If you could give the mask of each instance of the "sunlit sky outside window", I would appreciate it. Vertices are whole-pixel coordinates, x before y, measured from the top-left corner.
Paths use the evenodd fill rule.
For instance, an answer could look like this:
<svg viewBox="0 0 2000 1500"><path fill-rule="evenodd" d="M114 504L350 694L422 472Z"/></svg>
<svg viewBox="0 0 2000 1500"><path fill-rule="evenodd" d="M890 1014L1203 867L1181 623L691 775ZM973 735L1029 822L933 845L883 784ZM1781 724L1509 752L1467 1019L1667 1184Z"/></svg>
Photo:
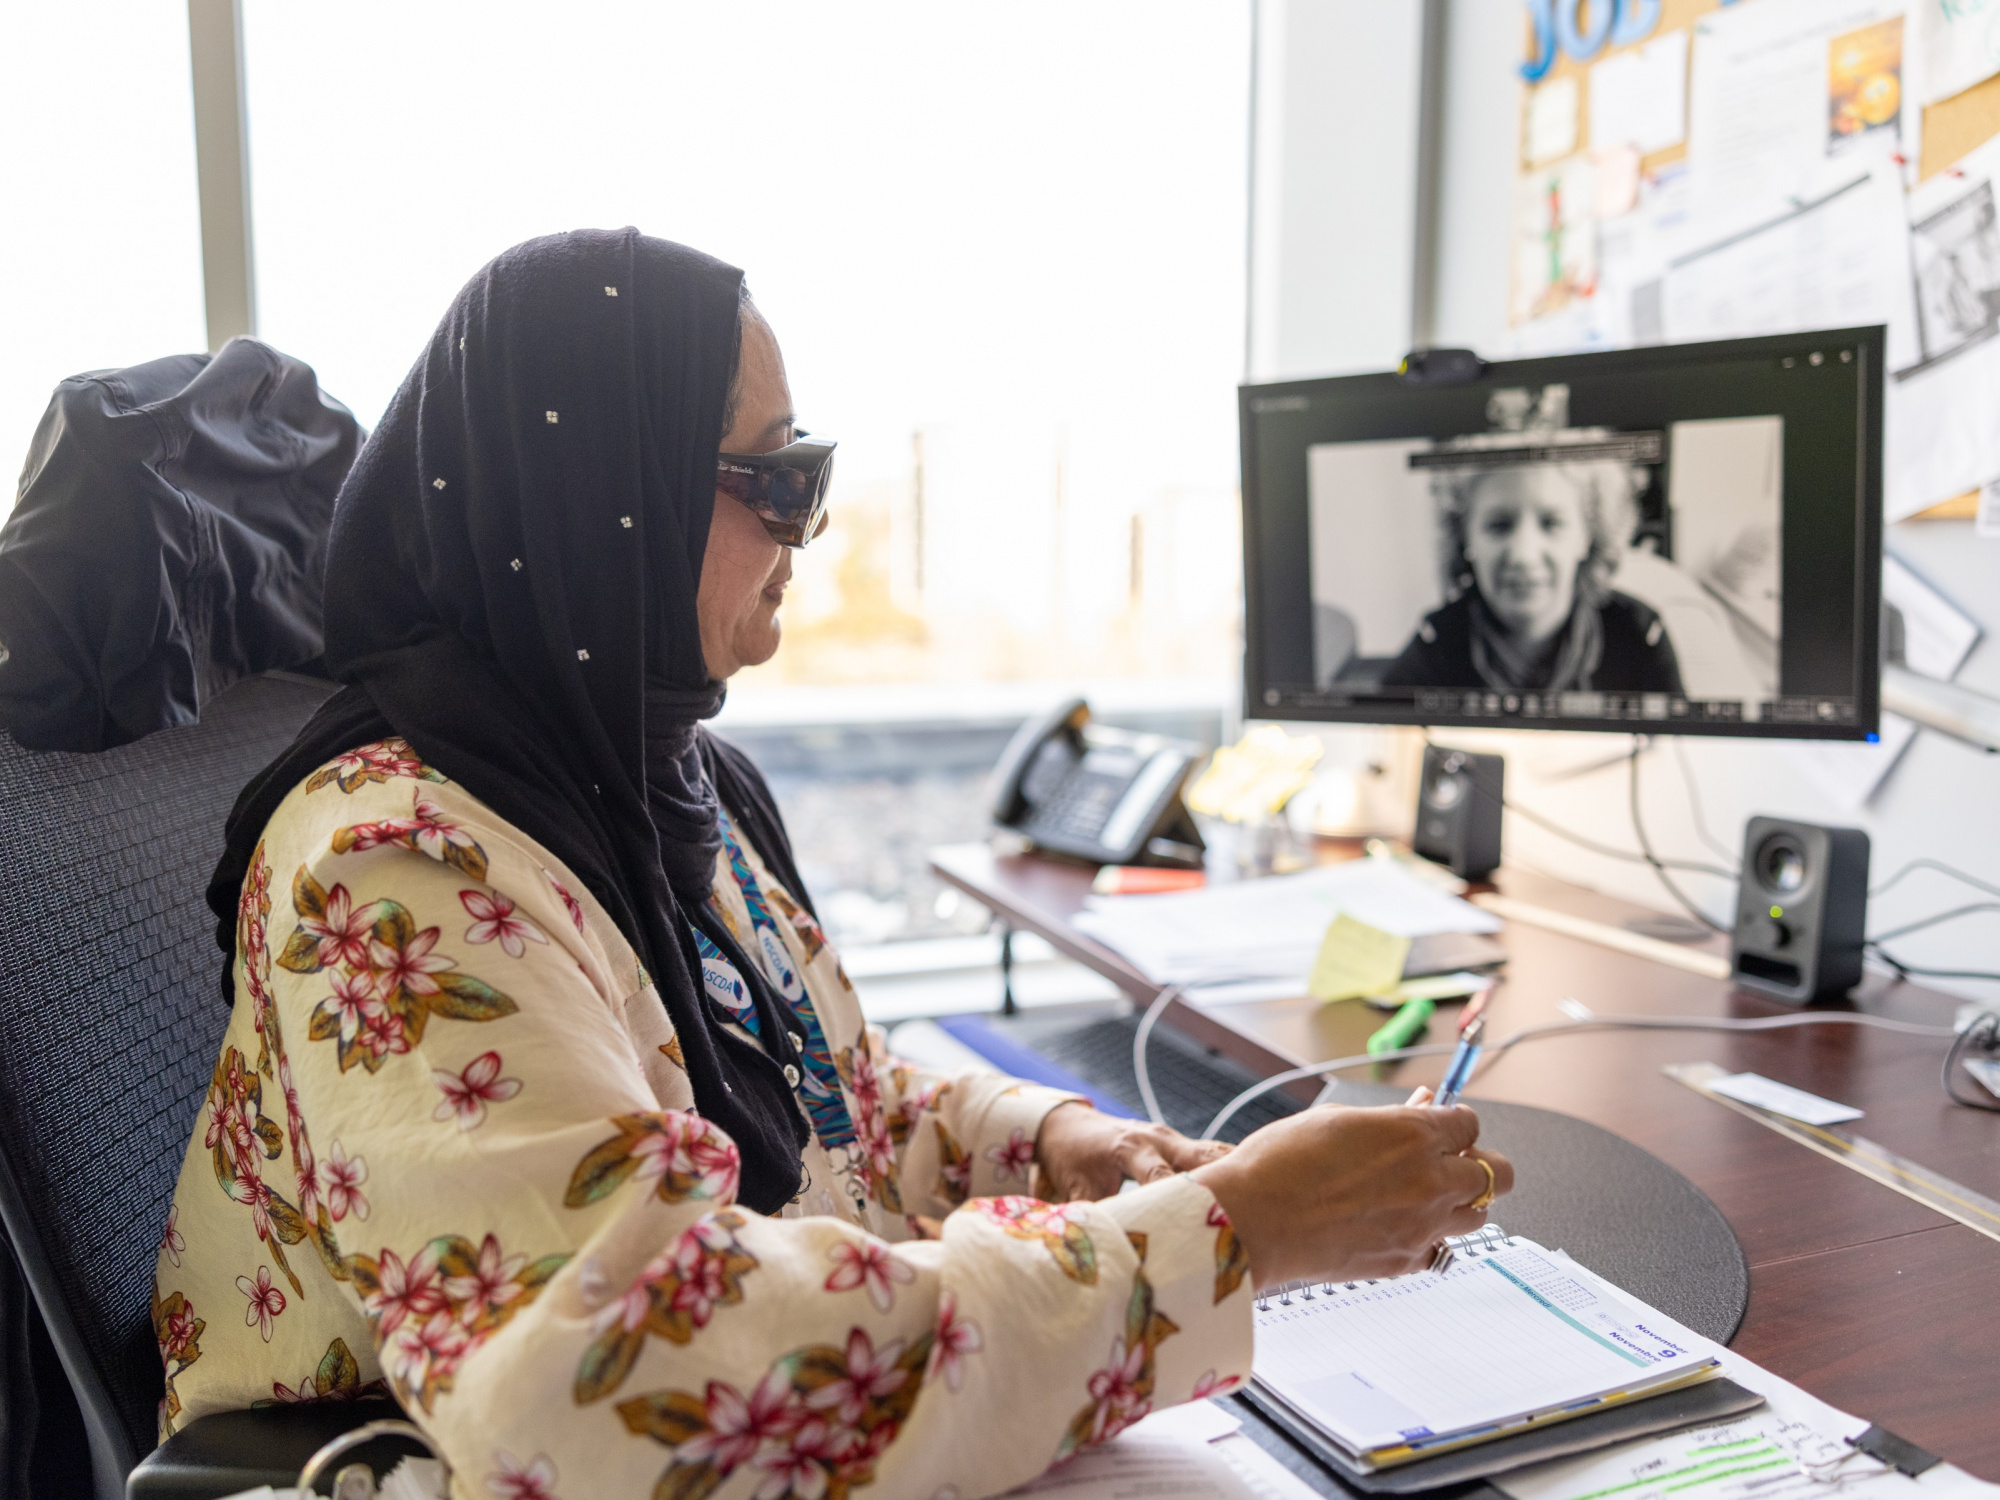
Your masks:
<svg viewBox="0 0 2000 1500"><path fill-rule="evenodd" d="M784 652L752 681L1049 679L1090 674L1226 678L1238 663L1235 385L1242 363L1249 7L1215 0L1077 0L1012 4L576 3L244 0L261 334L317 367L325 386L373 424L460 283L506 245L563 228L633 224L740 264L784 347L802 425L839 440L833 532L799 557Z"/></svg>
<svg viewBox="0 0 2000 1500"><path fill-rule="evenodd" d="M161 0L93 0L87 4L32 4L0 3L0 316L0 469L0 517L11 509L31 438L58 381L86 370L121 366L206 348L186 6Z"/></svg>

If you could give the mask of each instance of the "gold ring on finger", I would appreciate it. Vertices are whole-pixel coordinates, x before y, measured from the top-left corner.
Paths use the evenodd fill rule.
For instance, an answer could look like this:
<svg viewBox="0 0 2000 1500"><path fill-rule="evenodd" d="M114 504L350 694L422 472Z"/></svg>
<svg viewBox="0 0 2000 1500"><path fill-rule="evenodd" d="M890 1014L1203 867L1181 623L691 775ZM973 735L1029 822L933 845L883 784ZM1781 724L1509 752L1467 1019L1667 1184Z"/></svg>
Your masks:
<svg viewBox="0 0 2000 1500"><path fill-rule="evenodd" d="M1485 1190L1477 1197L1465 1206L1470 1210L1483 1212L1491 1206L1497 1194L1497 1181L1492 1166L1485 1159L1475 1156L1472 1160L1485 1171L1487 1182Z"/></svg>

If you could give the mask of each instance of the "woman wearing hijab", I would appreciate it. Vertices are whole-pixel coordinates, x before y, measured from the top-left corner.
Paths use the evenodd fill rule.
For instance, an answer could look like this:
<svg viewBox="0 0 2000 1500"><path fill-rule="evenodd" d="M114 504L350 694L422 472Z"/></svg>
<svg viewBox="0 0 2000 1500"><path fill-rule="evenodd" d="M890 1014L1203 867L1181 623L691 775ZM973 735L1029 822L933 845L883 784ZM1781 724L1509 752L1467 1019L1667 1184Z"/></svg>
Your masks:
<svg viewBox="0 0 2000 1500"><path fill-rule="evenodd" d="M1603 461L1473 469L1445 480L1440 509L1448 603L1427 616L1382 680L1385 686L1454 687L1508 691L1607 691L1679 694L1683 688L1674 647L1659 616L1647 605L1609 587L1632 531L1629 472Z"/></svg>
<svg viewBox="0 0 2000 1500"><path fill-rule="evenodd" d="M393 1394L452 1462L463 1494L817 1498L873 1484L885 1496L983 1495L1012 1486L1155 1408L1231 1387L1249 1370L1253 1284L1411 1270L1440 1236L1473 1229L1512 1177L1465 1109L1309 1111L1229 1151L1098 1115L1080 1100L992 1075L930 1076L887 1055L814 918L774 805L749 761L702 729L731 673L774 652L790 551L816 531L829 445L797 440L778 347L729 266L631 231L559 235L508 251L465 287L367 445L335 508L327 592L329 666L347 685L240 799L213 888L232 1014L157 1263L155 1323L168 1374L162 1427L253 1403Z"/></svg>

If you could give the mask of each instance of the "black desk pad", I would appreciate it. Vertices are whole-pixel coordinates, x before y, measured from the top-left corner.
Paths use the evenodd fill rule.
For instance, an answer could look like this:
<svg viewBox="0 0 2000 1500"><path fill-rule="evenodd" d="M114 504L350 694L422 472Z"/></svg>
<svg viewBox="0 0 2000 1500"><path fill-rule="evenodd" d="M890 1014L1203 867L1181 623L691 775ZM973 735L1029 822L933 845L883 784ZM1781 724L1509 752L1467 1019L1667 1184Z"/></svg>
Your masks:
<svg viewBox="0 0 2000 1500"><path fill-rule="evenodd" d="M1741 1322L1748 1301L1749 1271L1739 1242L1715 1204L1680 1173L1641 1148L1589 1122L1535 1107L1467 1098L1481 1119L1481 1143L1507 1155L1516 1167L1515 1191L1495 1203L1492 1222L1552 1249L1561 1249L1629 1294L1715 1341L1727 1344ZM1342 1080L1333 1097L1338 1102L1366 1105L1403 1102L1407 1089Z"/></svg>

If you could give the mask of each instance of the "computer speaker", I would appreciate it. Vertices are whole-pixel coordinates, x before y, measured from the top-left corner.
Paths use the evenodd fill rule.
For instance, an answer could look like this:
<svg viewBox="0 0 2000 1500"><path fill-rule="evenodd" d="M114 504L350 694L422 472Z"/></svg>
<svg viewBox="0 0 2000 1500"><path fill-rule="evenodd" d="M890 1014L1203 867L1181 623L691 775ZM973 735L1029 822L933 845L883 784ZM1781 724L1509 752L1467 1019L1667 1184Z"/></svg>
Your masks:
<svg viewBox="0 0 2000 1500"><path fill-rule="evenodd" d="M1747 823L1736 919L1731 944L1732 977L1738 985L1794 1004L1848 992L1862 979L1870 844L1866 831L1759 816Z"/></svg>
<svg viewBox="0 0 2000 1500"><path fill-rule="evenodd" d="M1420 856L1445 865L1462 878L1477 880L1488 876L1500 863L1505 759L1497 755L1477 754L1435 746L1425 747L1412 848Z"/></svg>

